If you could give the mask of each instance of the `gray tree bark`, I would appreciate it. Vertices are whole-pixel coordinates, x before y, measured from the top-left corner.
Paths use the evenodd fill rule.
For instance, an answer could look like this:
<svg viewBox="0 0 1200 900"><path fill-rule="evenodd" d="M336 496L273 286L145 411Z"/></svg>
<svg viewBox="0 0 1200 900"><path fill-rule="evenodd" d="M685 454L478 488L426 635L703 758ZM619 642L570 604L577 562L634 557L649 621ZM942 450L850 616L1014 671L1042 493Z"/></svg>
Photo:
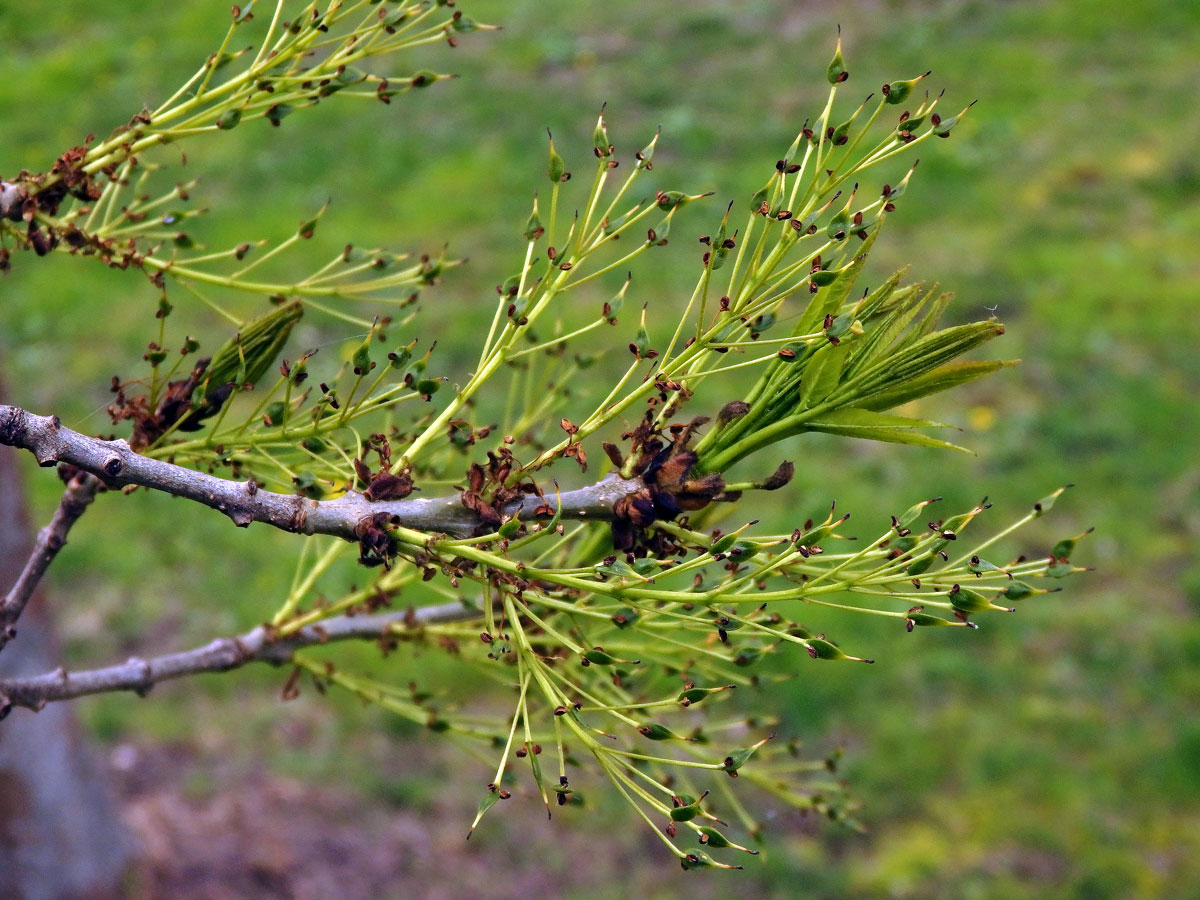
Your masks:
<svg viewBox="0 0 1200 900"><path fill-rule="evenodd" d="M38 713L16 708L0 726L0 900L96 900L119 897L121 880L133 856L133 841L119 817L100 766L92 756L69 704L51 704ZM32 541L15 451L0 447L0 596L12 586L30 553ZM17 637L0 653L0 678L41 674L61 665L44 596L39 593L19 620Z"/></svg>

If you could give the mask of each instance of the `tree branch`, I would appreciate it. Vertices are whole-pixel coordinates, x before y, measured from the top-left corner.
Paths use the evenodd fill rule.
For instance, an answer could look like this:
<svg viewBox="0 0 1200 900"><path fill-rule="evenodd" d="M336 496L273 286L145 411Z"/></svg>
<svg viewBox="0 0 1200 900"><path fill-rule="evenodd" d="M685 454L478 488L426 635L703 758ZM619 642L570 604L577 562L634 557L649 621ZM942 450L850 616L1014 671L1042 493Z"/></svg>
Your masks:
<svg viewBox="0 0 1200 900"><path fill-rule="evenodd" d="M132 658L122 664L70 673L63 668L38 676L0 680L0 720L16 706L38 711L49 702L66 700L92 694L129 690L144 696L158 682L201 673L231 671L254 661L280 665L288 663L296 651L310 646L348 640L371 640L384 638L400 629L472 619L481 612L456 602L374 615L338 616L300 630L284 638L275 639L273 630L267 626L259 626L237 637L217 639L207 645L186 651L149 658Z"/></svg>
<svg viewBox="0 0 1200 900"><path fill-rule="evenodd" d="M478 514L462 505L459 496L370 502L361 493L350 491L338 498L319 501L296 495L285 495L259 489L254 481L234 482L137 454L125 440L108 441L86 436L62 426L58 418L37 416L19 408L0 404L0 444L30 450L42 467L66 462L93 474L110 487L136 485L183 497L224 513L240 528L258 521L292 533L332 535L356 542L358 524L380 512L396 518L398 524L415 530L467 537L482 523ZM614 473L589 486L563 493L555 503L561 503L562 518L572 520L610 520L615 501L644 487L639 479L622 479ZM552 516L535 512L548 504L541 497L530 495L506 505L504 512L508 517L517 514L526 521Z"/></svg>
<svg viewBox="0 0 1200 900"><path fill-rule="evenodd" d="M58 507L50 522L38 531L33 549L19 577L7 595L0 603L0 651L16 635L15 626L41 579L57 554L66 543L67 534L75 522L92 502L101 485L98 479L87 473L80 472L71 478L63 494Z"/></svg>

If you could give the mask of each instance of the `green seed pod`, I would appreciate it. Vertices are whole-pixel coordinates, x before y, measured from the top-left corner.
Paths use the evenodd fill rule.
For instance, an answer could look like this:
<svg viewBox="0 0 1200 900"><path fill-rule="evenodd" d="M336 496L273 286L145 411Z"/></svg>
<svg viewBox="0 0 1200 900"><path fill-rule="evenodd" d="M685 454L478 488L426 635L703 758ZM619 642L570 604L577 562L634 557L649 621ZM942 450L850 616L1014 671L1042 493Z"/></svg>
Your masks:
<svg viewBox="0 0 1200 900"><path fill-rule="evenodd" d="M594 130L593 138L594 152L598 158L605 158L611 155L613 151L607 132L606 124L602 114L598 119L597 124Z"/></svg>
<svg viewBox="0 0 1200 900"><path fill-rule="evenodd" d="M728 551L729 556L737 558L740 561L747 561L753 558L761 549L759 545L753 542L744 540L737 540Z"/></svg>
<svg viewBox="0 0 1200 900"><path fill-rule="evenodd" d="M647 146L635 154L636 164L636 168L648 170L653 168L652 162L655 148L660 132L656 132L655 136Z"/></svg>
<svg viewBox="0 0 1200 900"><path fill-rule="evenodd" d="M939 497L919 502L911 507L902 515L897 518L897 525L902 528L910 526L921 516L922 512L925 508L933 503L940 501L942 498Z"/></svg>
<svg viewBox="0 0 1200 900"><path fill-rule="evenodd" d="M616 661L615 657L599 648L593 648L582 653L581 657L589 663L600 665L611 665Z"/></svg>
<svg viewBox="0 0 1200 900"><path fill-rule="evenodd" d="M690 821L700 814L700 803L708 793L707 791L699 798L692 798L686 795L680 796L675 799L681 804L672 808L669 812L670 818L675 822L683 822Z"/></svg>
<svg viewBox="0 0 1200 900"><path fill-rule="evenodd" d="M594 571L600 574L613 575L619 577L626 577L633 574L632 568L622 560L615 559L611 562L605 562L594 566Z"/></svg>
<svg viewBox="0 0 1200 900"><path fill-rule="evenodd" d="M852 220L850 215L847 211L842 210L832 217L827 226L826 231L828 237L834 240L841 240L845 238L846 234L852 226Z"/></svg>
<svg viewBox="0 0 1200 900"><path fill-rule="evenodd" d="M1062 540L1056 543L1051 552L1056 559L1065 559L1069 558L1073 551L1076 544L1076 538L1071 538Z"/></svg>
<svg viewBox="0 0 1200 900"><path fill-rule="evenodd" d="M688 706L694 705L706 699L713 694L734 688L736 686L731 684L710 688L703 688L695 687L686 689L679 694L676 699L683 705Z"/></svg>
<svg viewBox="0 0 1200 900"><path fill-rule="evenodd" d="M1003 591L1003 596L1010 601L1016 601L1025 599L1039 592L1025 582L1015 581Z"/></svg>
<svg viewBox="0 0 1200 900"><path fill-rule="evenodd" d="M640 734L647 739L656 741L663 740L680 740L681 738L663 725L656 723L644 723L637 728Z"/></svg>
<svg viewBox="0 0 1200 900"><path fill-rule="evenodd" d="M842 52L841 45L840 30L834 56L827 68L827 80L832 85L836 85L848 80L849 74L845 66Z"/></svg>
<svg viewBox="0 0 1200 900"><path fill-rule="evenodd" d="M314 218L302 222L297 230L297 235L301 238L306 240L312 238L319 220L324 213L325 208L322 208Z"/></svg>
<svg viewBox="0 0 1200 900"><path fill-rule="evenodd" d="M943 119L935 114L930 117L933 132L939 137L943 138L947 138L951 130L973 105L977 101L973 101L966 108L956 115Z"/></svg>
<svg viewBox="0 0 1200 900"><path fill-rule="evenodd" d="M656 205L661 209L665 211L669 211L685 204L696 198L679 191L661 191L656 196Z"/></svg>
<svg viewBox="0 0 1200 900"><path fill-rule="evenodd" d="M736 534L729 534L723 536L717 540L708 548L708 552L713 555L724 553L733 547L737 540Z"/></svg>
<svg viewBox="0 0 1200 900"><path fill-rule="evenodd" d="M800 359L807 348L803 343L788 343L781 348L777 353L777 357L783 362L789 364L793 363Z"/></svg>
<svg viewBox="0 0 1200 900"><path fill-rule="evenodd" d="M956 115L940 121L933 130L936 135L943 138L948 137L951 130L958 122L959 116Z"/></svg>
<svg viewBox="0 0 1200 900"><path fill-rule="evenodd" d="M339 68L335 76L335 80L342 85L351 85L360 83L364 81L369 77L367 72L352 66L344 66Z"/></svg>
<svg viewBox="0 0 1200 900"><path fill-rule="evenodd" d="M727 632L731 631L735 631L743 627L744 623L735 619L730 618L726 616L720 616L714 623L722 630Z"/></svg>
<svg viewBox="0 0 1200 900"><path fill-rule="evenodd" d="M1061 578L1072 574L1078 570L1068 562L1055 562L1045 570L1047 576L1055 578Z"/></svg>
<svg viewBox="0 0 1200 900"><path fill-rule="evenodd" d="M835 146L840 146L848 141L848 133L853 121L853 118L842 123L834 128L831 134L827 135L827 141Z"/></svg>
<svg viewBox="0 0 1200 900"><path fill-rule="evenodd" d="M728 774L735 774L743 766L747 763L757 750L773 737L772 735L749 747L739 749L732 752L724 759L722 769Z"/></svg>
<svg viewBox="0 0 1200 900"><path fill-rule="evenodd" d="M603 315L606 321L610 324L616 324L618 315L623 307L626 291L630 282L627 280L621 290L608 301L603 308Z"/></svg>
<svg viewBox="0 0 1200 900"><path fill-rule="evenodd" d="M640 615L636 610L629 608L620 608L611 617L614 624L619 628L627 628L634 624Z"/></svg>
<svg viewBox="0 0 1200 900"><path fill-rule="evenodd" d="M833 533L836 528L845 521L848 516L844 516L836 520L828 520L801 533L793 543L797 547L802 546L811 547Z"/></svg>
<svg viewBox="0 0 1200 900"><path fill-rule="evenodd" d="M509 307L508 315L514 322L521 323L522 318L529 307L532 299L528 294L513 300Z"/></svg>
<svg viewBox="0 0 1200 900"><path fill-rule="evenodd" d="M527 222L523 233L526 239L530 241L534 241L543 234L545 230L538 214L537 204L535 198L534 208Z"/></svg>
<svg viewBox="0 0 1200 900"><path fill-rule="evenodd" d="M990 609L1003 609L992 604L988 599L973 591L965 589L961 589L951 594L950 600L955 610L966 613L984 612Z"/></svg>
<svg viewBox="0 0 1200 900"><path fill-rule="evenodd" d="M547 173L551 182L556 184L566 180L566 173L565 164L563 160L556 151L551 137L549 143L549 164Z"/></svg>
<svg viewBox="0 0 1200 900"><path fill-rule="evenodd" d="M370 358L370 344L371 336L369 333L367 338L355 351L352 357L352 364L356 375L360 375L370 371L375 365Z"/></svg>
<svg viewBox="0 0 1200 900"><path fill-rule="evenodd" d="M898 81L883 85L882 90L888 104L897 105L903 102L910 96L915 85L931 73L927 72L922 75L906 81Z"/></svg>
<svg viewBox="0 0 1200 900"><path fill-rule="evenodd" d="M918 612L916 613L909 613L906 618L914 625L920 627L951 625L951 622L943 618L925 613Z"/></svg>
<svg viewBox="0 0 1200 900"><path fill-rule="evenodd" d="M1051 510L1059 496L1068 488L1073 485L1067 485L1050 494L1034 504L1033 511L1033 517L1038 518Z"/></svg>
<svg viewBox="0 0 1200 900"><path fill-rule="evenodd" d="M929 570L934 561L935 556L931 555L914 561L906 570L906 574L911 577L920 575Z"/></svg>
<svg viewBox="0 0 1200 900"><path fill-rule="evenodd" d="M434 72L427 70L422 70L413 75L410 80L410 84L415 88L426 88L441 80L442 76Z"/></svg>
<svg viewBox="0 0 1200 900"><path fill-rule="evenodd" d="M825 336L831 338L840 337L851 330L855 321L853 315L845 314L836 317L825 331Z"/></svg>
<svg viewBox="0 0 1200 900"><path fill-rule="evenodd" d="M216 121L216 127L221 130L231 130L236 127L240 123L242 115L241 110L235 108L223 113Z"/></svg>
<svg viewBox="0 0 1200 900"><path fill-rule="evenodd" d="M268 108L265 113L265 117L270 121L272 125L278 127L283 119L290 115L294 108L285 102L279 104L275 104Z"/></svg>
<svg viewBox="0 0 1200 900"><path fill-rule="evenodd" d="M993 564L976 556L969 561L967 569L971 574L981 575L988 572L998 572L1007 574L1004 570Z"/></svg>
<svg viewBox="0 0 1200 900"><path fill-rule="evenodd" d="M671 224L672 214L668 213L658 225L647 230L647 243L654 245L661 246L666 244L669 236Z"/></svg>
<svg viewBox="0 0 1200 900"><path fill-rule="evenodd" d="M286 405L281 401L276 401L269 404L265 409L263 415L264 423L269 426L277 426L283 424L286 413Z"/></svg>
<svg viewBox="0 0 1200 900"><path fill-rule="evenodd" d="M400 348L388 354L389 365L391 369L399 371L404 368L412 358L412 345Z"/></svg>
<svg viewBox="0 0 1200 900"><path fill-rule="evenodd" d="M711 848L722 849L737 849L752 855L758 855L760 851L751 849L728 840L723 834L716 829L709 826L702 826L698 827L699 835L699 842Z"/></svg>
<svg viewBox="0 0 1200 900"><path fill-rule="evenodd" d="M840 650L837 646L830 642L819 638L811 638L806 641L806 647L811 657L815 659L836 660L842 660L850 658Z"/></svg>
<svg viewBox="0 0 1200 900"><path fill-rule="evenodd" d="M415 386L415 391L419 394L426 397L430 397L438 391L441 383L439 379L421 379Z"/></svg>
<svg viewBox="0 0 1200 900"><path fill-rule="evenodd" d="M774 327L775 323L775 313L771 312L765 312L751 323L751 327L761 335L762 332Z"/></svg>
<svg viewBox="0 0 1200 900"><path fill-rule="evenodd" d="M643 324L639 329L634 343L636 347L639 358L645 358L650 350L650 342L648 334Z"/></svg>
<svg viewBox="0 0 1200 900"><path fill-rule="evenodd" d="M642 576L646 576L656 572L660 569L659 561L651 557L644 557L646 558L637 559L632 563L632 568L635 573Z"/></svg>

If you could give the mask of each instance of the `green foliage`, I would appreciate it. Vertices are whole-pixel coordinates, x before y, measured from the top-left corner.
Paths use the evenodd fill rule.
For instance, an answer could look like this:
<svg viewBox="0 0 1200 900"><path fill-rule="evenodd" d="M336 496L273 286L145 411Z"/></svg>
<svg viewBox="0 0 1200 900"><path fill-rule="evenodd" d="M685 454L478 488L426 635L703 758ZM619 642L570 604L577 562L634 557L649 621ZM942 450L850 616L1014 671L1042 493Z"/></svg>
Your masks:
<svg viewBox="0 0 1200 900"><path fill-rule="evenodd" d="M135 168L155 173L140 156L203 132L229 132L254 113L279 126L281 109L309 105L374 78L348 65L459 30L460 14L406 41L391 40L431 13L425 4L344 25L365 4L314 6L288 22L280 2L250 65L222 83L212 76L244 54L224 50L250 19L237 9L224 44L174 97L95 147L74 150L47 176L24 176L13 187L27 195L28 245L41 256L57 243L111 266L140 268L161 291L159 336L145 356L153 371L147 396L118 385L113 420L134 419L134 445L154 455L290 487L312 499L388 481L402 498L417 482L452 479L465 451L495 430L468 418L482 387L508 376L511 398L497 451L467 466L461 504L479 515L479 528L468 539L415 531L397 515L359 559L385 565L366 584L334 599L312 596L318 577L346 554L335 544L314 561L306 552L272 625L284 637L331 616L374 607L440 573L455 591L471 581L481 596L485 655L464 660L506 683L516 678L519 697L509 725L488 725L431 705L414 691L331 667L317 652L297 655L296 668L430 729L494 741L504 749L475 824L499 799L517 745L549 812L551 806L539 759L543 744L555 748L558 803L563 804L581 747L685 867L731 867L676 842L680 825L713 844L696 819L719 821L675 790L706 774L740 777L794 805L850 821L838 784L800 776L823 770L821 760L795 769L793 744L759 741L742 750L731 744L743 721L707 711L732 687L758 684L757 662L790 643L815 660L860 660L775 610L788 601L896 619L905 625L968 624L970 615L1004 608L993 601L1017 575L1033 580L1078 571L1062 556L999 567L979 559L989 540L952 562L945 548L983 507L912 533L922 503L854 553L825 553L847 516L777 535L738 529L736 542L700 531L682 512L704 516L748 489L782 487L792 474L788 463L767 481L727 491L725 470L751 453L808 430L929 446L950 446L913 430L935 424L881 411L996 369L1000 363L953 366L956 358L1004 330L993 321L935 330L947 297L893 280L855 301L850 296L869 250L913 173L857 204L860 180L867 171L948 130L929 99L875 137L872 128L885 109L907 98L918 79L890 84L859 126L865 102L841 125L832 125L838 88L847 79L839 45L824 111L798 135L754 198L744 227L730 231L731 205L707 245L696 287L662 352L652 346L644 306L629 368L577 424L562 416L563 440L549 440L544 423L571 399L565 390L551 391L533 409L511 401L512 368L534 354L562 360L571 342L615 322L631 277L595 320L568 331L559 312L567 293L629 266L667 241L676 212L706 195L659 189L631 202L652 166L657 134L611 193L606 189L618 162L603 115L594 128L595 175L567 218L559 202L571 173L550 142L548 215L543 226L535 199L521 270L504 283L476 367L434 414L393 425L392 410L402 394L432 402L440 381L422 376L429 352L411 369L413 343L393 351L372 380L377 319L334 387L324 381L310 415L301 418L309 354L280 366L281 377L248 414L229 416L231 390L254 388L275 363L306 303L323 296L358 298L437 278L440 263L377 279L361 274L388 267L385 255L355 256L351 247L316 273L287 287L247 278L259 263L314 235L317 219L303 222L292 237L227 275L209 275L204 264L242 262L254 245L197 257L183 232L174 234L175 255L164 261L150 244L187 215L171 212L151 221L150 210L189 193L181 186L155 200L118 201ZM635 484L605 512L613 524L561 523L562 507L547 499L531 523L505 511L522 492L545 496L541 471L561 460L588 469L584 441L647 401L650 407L621 449L605 445L620 475ZM283 306L247 323L184 381L168 380L197 343L189 338L171 370L161 378L163 323L172 312L165 274L186 286L209 284L268 295ZM691 448L706 418L669 425L710 377L753 367L764 371L744 402ZM398 622L395 641L457 643L467 625L430 625L413 635ZM757 819L719 776L714 784L754 833ZM686 731L644 718L684 707ZM787 317L797 322L783 338L760 341L763 332ZM515 442L541 451L522 464L509 447ZM550 342L536 336L552 315L558 317ZM555 379L564 387L574 381L578 360ZM720 365L729 351L752 354L746 362ZM389 80L376 77L378 98L390 103ZM79 202L63 214L61 186ZM670 749L642 748L633 735ZM757 347L785 345L758 357ZM186 441L176 431L204 432Z"/></svg>
<svg viewBox="0 0 1200 900"><path fill-rule="evenodd" d="M983 458L841 455L832 441L811 435L792 490L807 509L832 490L857 519L886 495L896 504L949 487L957 509L1001 481L1005 498L1032 497L1065 475L1105 487L1106 505L1092 499L1087 518L1122 536L1123 563L1105 563L1105 569L1127 579L1088 599L1084 620L1076 603L1025 611L964 651L960 632L940 628L919 646L889 646L889 685L828 668L788 690L792 729L868 732L872 750L854 753L853 778L870 799L875 838L855 848L872 858L848 878L862 895L940 884L997 896L1045 894L1025 847L1079 861L1096 895L1115 895L1112 883L1159 896L1183 868L1162 829L1187 835L1188 799L1195 794L1177 713L1178 661L1191 658L1185 590L1161 574L1186 569L1187 459L1178 450L1195 426L1185 364L1194 328L1186 313L1189 212L1176 201L1188 180L1187 136L1159 126L1174 106L1188 16L1181 8L1111 8L1098 18L1070 3L1058 11L1011 6L896 14L887 41L876 41L868 19L851 27L853 55L919 71L928 63L959 93L984 96L985 112L923 161L922 180L905 198L906 240L880 243L883 272L899 264L894 246L922 261L918 275L935 274L961 291L970 309L999 303L1006 318L1018 316L1005 352L1032 360L997 388L986 386L917 411L963 425L995 416L996 426L967 440ZM774 129L792 105L763 118L756 104L721 100L727 84L746 85L737 68L756 59L734 28L687 31L684 21L653 44L659 71L688 71L686 55L702 56L715 69L708 91L728 128L717 135L702 117L667 119L635 65L590 67L587 36L529 38L509 28L511 82L525 84L538 65L561 65L583 95L617 98L625 127L643 113L623 97L649 103L648 122L667 120L672 152L688 159L698 186L710 187L722 152ZM505 104L498 84L490 106L448 117L418 109L421 132L437 149L419 162L401 140L409 129L389 131L394 162L378 170L380 183L398 184L395 165L430 187L476 184L466 160L517 155L520 138L496 136L463 151L454 132L479 133L498 106L526 137L545 119L566 133L576 92L559 86L536 111ZM486 231L504 194L487 194L478 218L467 223L451 190L436 209L421 209L420 190L354 197L322 177L324 162L294 163L322 200L331 192L353 226L375 233L448 234L455 215L455 248L486 269L504 235ZM48 312L22 318L9 333L17 371L31 374L19 388L49 403L42 361L31 357L110 317L53 312L80 302L62 282L36 293ZM1072 113L1090 103L1093 81L1074 77L1085 69L1100 79L1118 127L1113 140L1100 146ZM663 34L624 7L605 25L606 34ZM271 205L299 219L313 192L293 198L274 179ZM221 191L263 174L252 158L216 178ZM883 640L868 624L839 626L843 644ZM637 275L643 296L661 296L665 265ZM95 350L48 356L77 376ZM23 90L35 91L49 61L23 67ZM70 119L70 97L63 118L95 128L102 101ZM63 400L80 415L101 401L85 393ZM1164 881L1146 881L1150 857L1167 860ZM242 233L262 233L263 211L249 211ZM929 764L949 744L962 749L945 768ZM1030 811L1055 827L1009 826ZM1159 765L1131 746L1129 733L1151 744ZM236 605L245 623L258 622L262 609ZM1142 799L1131 805L1109 763ZM125 292L129 282L108 280L101 295ZM995 866L1011 859L1014 873L997 883ZM1128 596L1142 597L1134 626L1128 618ZM764 73L762 90L772 96L786 93ZM22 271L10 284L34 284L38 271ZM752 29L768 23L758 9L747 11ZM370 149L375 124L354 134ZM1147 294L1145 261L1153 259L1153 290ZM102 91L109 82L103 73L85 81ZM1103 845L1108 867L1088 863ZM909 709L926 713L915 734ZM47 159L67 144L61 141L41 149ZM1037 531L1047 548L1061 535ZM441 352L456 353L450 331ZM520 9L502 16L520 26ZM913 841L927 850L914 861ZM107 58L89 51L89 66ZM829 893L848 894L847 880ZM752 107L755 119L733 119ZM305 317L308 335L320 320ZM219 594L238 597L236 583Z"/></svg>

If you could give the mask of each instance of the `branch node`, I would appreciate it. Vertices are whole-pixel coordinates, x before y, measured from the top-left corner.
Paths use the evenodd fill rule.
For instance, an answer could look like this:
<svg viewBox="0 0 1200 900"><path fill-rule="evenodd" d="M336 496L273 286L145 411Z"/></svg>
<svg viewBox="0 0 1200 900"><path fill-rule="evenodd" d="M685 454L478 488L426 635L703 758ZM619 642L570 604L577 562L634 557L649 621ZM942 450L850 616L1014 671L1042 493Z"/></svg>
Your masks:
<svg viewBox="0 0 1200 900"><path fill-rule="evenodd" d="M4 416L0 418L0 443L9 446L18 446L18 437L22 433L21 422L22 410L16 407L9 407L6 411Z"/></svg>
<svg viewBox="0 0 1200 900"><path fill-rule="evenodd" d="M141 669L142 682L136 685L132 685L130 689L140 697L146 697L155 685L152 668L149 662L143 658L131 657L125 664L132 667Z"/></svg>
<svg viewBox="0 0 1200 900"><path fill-rule="evenodd" d="M240 637L234 637L231 642L235 656L235 666L240 666L251 659L253 655L252 651L248 648Z"/></svg>
<svg viewBox="0 0 1200 900"><path fill-rule="evenodd" d="M124 461L118 456L114 455L105 460L102 466L104 472L109 478L114 478L121 474L124 468Z"/></svg>

